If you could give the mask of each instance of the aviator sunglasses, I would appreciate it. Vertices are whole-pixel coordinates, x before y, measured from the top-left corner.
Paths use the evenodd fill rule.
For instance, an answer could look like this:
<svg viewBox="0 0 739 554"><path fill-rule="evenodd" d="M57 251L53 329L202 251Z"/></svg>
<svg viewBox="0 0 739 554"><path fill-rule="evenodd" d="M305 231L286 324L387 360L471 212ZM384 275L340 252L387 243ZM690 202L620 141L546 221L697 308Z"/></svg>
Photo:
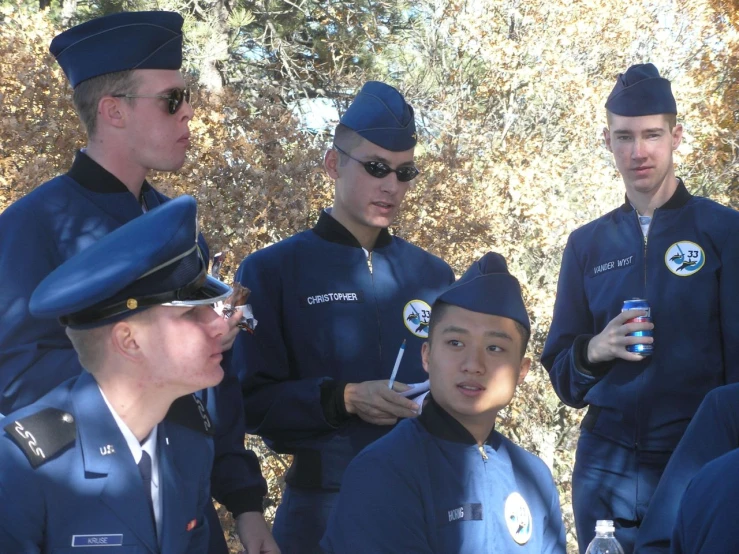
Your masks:
<svg viewBox="0 0 739 554"><path fill-rule="evenodd" d="M156 95L141 95L123 94L111 95L115 98L155 98L168 100L168 114L175 115L184 102L190 103L191 96L191 92L189 88L176 88L171 90L168 94Z"/></svg>
<svg viewBox="0 0 739 554"><path fill-rule="evenodd" d="M376 178L383 178L391 173L395 173L399 182L409 182L419 175L420 171L414 166L403 166L397 169L393 169L384 162L376 161L363 161L353 157L334 144L333 146L338 152L359 163L363 166L367 173Z"/></svg>

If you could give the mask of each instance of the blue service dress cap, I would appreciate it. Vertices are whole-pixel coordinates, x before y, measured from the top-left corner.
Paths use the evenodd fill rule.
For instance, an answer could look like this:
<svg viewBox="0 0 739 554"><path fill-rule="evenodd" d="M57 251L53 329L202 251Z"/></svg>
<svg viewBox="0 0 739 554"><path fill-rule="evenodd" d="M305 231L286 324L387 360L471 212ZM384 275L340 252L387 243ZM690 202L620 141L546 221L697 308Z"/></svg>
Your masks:
<svg viewBox="0 0 739 554"><path fill-rule="evenodd" d="M445 291L438 296L436 301L461 307L471 311L509 318L521 324L530 332L530 322L523 300L520 285L517 279L509 273L505 259L502 255L494 252L488 252L477 261L453 284Z"/></svg>
<svg viewBox="0 0 739 554"><path fill-rule="evenodd" d="M415 147L417 140L413 108L406 102L402 94L392 86L376 81L369 81L364 85L342 117L340 123L354 131L365 139L389 151L402 152Z"/></svg>
<svg viewBox="0 0 739 554"><path fill-rule="evenodd" d="M670 81L660 76L658 69L652 63L631 65L625 73L619 75L616 83L607 100L605 106L608 111L618 115L631 117L658 114L677 114L676 102L672 93Z"/></svg>
<svg viewBox="0 0 739 554"><path fill-rule="evenodd" d="M73 88L83 81L105 74L127 70L142 69L180 69L182 64L183 18L178 13L166 11L144 11L140 12L122 12L94 19L71 28L56 36L50 44L50 50L63 70Z"/></svg>
<svg viewBox="0 0 739 554"><path fill-rule="evenodd" d="M231 292L230 287L208 275L206 264L197 243L198 230L196 200L190 196L181 196L125 224L66 261L46 277L33 292L29 305L31 314L39 318L59 318L62 324L75 328L91 328L114 322L154 305L185 306L214 303L227 298Z"/></svg>

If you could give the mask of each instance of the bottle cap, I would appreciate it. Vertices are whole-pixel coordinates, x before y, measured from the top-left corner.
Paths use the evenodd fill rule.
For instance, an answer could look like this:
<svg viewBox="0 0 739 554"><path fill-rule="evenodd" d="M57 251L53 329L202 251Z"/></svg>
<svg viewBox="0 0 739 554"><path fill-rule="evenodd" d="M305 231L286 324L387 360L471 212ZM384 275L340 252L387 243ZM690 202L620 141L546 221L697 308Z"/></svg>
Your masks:
<svg viewBox="0 0 739 554"><path fill-rule="evenodd" d="M595 529L596 533L613 532L615 531L615 527L612 520L597 520Z"/></svg>

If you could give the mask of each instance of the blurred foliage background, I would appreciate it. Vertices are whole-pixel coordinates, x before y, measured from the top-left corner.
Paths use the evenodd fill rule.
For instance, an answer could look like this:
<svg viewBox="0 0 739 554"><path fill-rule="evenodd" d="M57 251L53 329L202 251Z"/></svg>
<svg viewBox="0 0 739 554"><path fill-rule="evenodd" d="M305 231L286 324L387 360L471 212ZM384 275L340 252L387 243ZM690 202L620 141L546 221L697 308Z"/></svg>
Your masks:
<svg viewBox="0 0 739 554"><path fill-rule="evenodd" d="M47 50L51 38L62 29L96 16L123 10L173 9L185 16L185 71L198 91L189 160L178 174L155 174L151 182L168 195L191 194L199 198L201 227L214 252L227 252L223 274L229 280L244 255L312 226L321 208L331 204L332 186L321 170L322 155L330 140L330 131L305 122L310 113L332 107L341 112L365 80L380 79L399 87L416 110L421 132L417 160L422 173L392 231L447 260L458 274L488 249L503 253L522 285L532 321L531 355L536 365L502 419L498 428L549 463L560 490L570 546L575 547L569 484L581 413L559 403L538 360L551 318L560 258L569 232L620 205L624 187L603 144L604 103L617 75L633 63L653 62L672 83L685 136L676 157L677 171L691 191L739 207L739 0L299 0L0 0L0 209L70 166L74 151L84 145L84 134L71 105L69 85ZM257 437L246 437L248 447L258 450L270 489L266 516L271 520L285 482L281 479L290 460L270 452ZM227 534L233 529L224 513Z"/></svg>

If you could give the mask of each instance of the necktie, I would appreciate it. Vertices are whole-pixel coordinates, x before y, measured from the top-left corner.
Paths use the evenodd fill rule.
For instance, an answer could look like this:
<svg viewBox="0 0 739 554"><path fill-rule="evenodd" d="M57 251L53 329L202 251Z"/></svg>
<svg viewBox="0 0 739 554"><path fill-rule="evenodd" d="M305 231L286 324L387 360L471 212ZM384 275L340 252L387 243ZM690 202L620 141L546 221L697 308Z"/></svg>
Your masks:
<svg viewBox="0 0 739 554"><path fill-rule="evenodd" d="M138 464L139 471L141 475L146 496L149 506L154 527L156 534L156 522L151 494L152 476L152 461L150 456L147 451L142 451L142 457Z"/></svg>

